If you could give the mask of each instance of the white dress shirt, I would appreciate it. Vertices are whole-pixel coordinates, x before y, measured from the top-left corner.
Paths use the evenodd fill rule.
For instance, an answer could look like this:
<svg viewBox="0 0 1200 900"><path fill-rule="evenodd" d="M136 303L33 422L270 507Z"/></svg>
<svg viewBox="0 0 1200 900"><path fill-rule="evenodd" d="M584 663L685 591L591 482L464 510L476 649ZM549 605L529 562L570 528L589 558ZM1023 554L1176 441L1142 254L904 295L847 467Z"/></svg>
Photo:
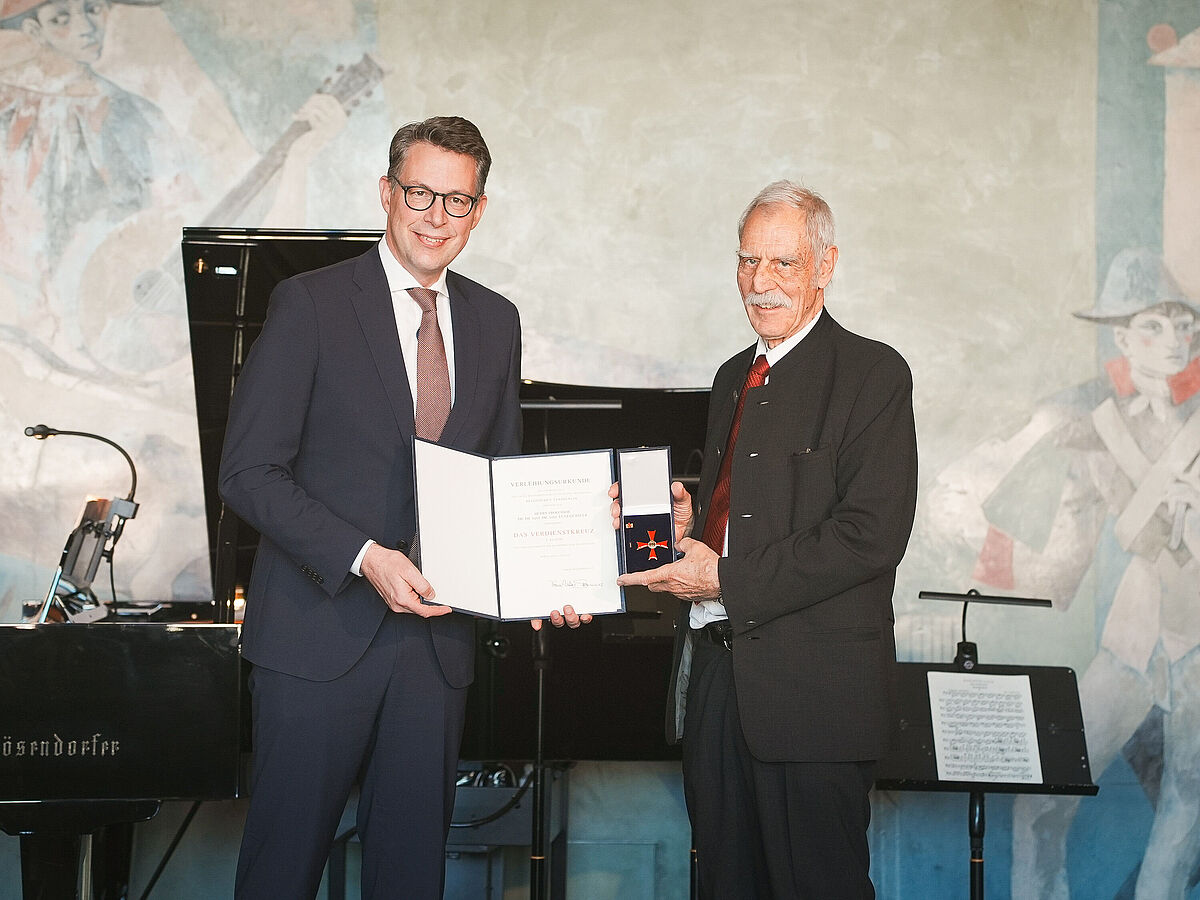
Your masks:
<svg viewBox="0 0 1200 900"><path fill-rule="evenodd" d="M408 288L423 287L399 262L388 247L385 238L378 241L378 250L389 287L398 336L415 411L417 384L416 366L418 335L422 314L420 307L408 292ZM443 336L450 384L452 406L455 394L453 331L451 304L446 285L446 270L442 270L436 282L430 286L438 295L437 308L438 324ZM360 550L352 565L351 572L361 576L361 564L367 550L374 541L369 539Z"/></svg>
<svg viewBox="0 0 1200 900"><path fill-rule="evenodd" d="M380 239L378 247L391 294L392 304L411 394L415 405L416 389L416 359L419 329L422 315L419 305L408 292L408 288L423 287L398 261L387 246L386 240ZM446 286L446 270L443 270L435 283L429 286L436 291L438 296L437 309L438 323L443 336L450 382L452 405L455 394L453 326L450 300Z"/></svg>

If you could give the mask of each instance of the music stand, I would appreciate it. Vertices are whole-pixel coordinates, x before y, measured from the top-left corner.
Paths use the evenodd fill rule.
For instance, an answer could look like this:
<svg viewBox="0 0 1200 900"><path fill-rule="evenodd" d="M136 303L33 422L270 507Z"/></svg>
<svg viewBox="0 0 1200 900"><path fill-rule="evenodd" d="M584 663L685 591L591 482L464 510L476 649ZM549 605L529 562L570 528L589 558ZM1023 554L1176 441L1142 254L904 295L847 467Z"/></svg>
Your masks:
<svg viewBox="0 0 1200 900"><path fill-rule="evenodd" d="M875 784L878 789L953 792L963 791L969 794L968 828L970 847L969 879L971 900L984 900L983 843L985 824L985 792L1079 795L1093 796L1099 791L1091 776L1075 672L1067 667L980 665L976 645L965 640L966 603L981 602L1040 607L1050 607L1050 600L980 595L977 591L960 594L921 591L920 598L963 601L963 638L953 663L900 663L897 684L897 704L901 714L888 756L879 763ZM1025 676L1031 696L1041 781L993 779L986 774L963 779L940 778L936 747L941 736L935 732L929 673L950 673L967 680L976 676Z"/></svg>

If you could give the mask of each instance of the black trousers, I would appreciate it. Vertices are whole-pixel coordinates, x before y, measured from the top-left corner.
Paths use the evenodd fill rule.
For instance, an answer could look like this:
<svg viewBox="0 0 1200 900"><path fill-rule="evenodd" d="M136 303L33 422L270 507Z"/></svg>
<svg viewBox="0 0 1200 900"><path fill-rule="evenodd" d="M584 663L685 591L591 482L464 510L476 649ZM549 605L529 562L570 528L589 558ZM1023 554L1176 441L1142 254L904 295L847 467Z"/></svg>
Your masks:
<svg viewBox="0 0 1200 900"><path fill-rule="evenodd" d="M443 894L446 838L453 809L454 785L465 712L466 690L448 687L436 657L427 621L415 615L388 613L366 654L345 675L328 682L314 682L255 666L251 676L254 745L250 804L238 862L235 895L241 900L305 900L316 895L335 831L356 778L361 780L357 825L362 845L362 897L384 899L439 900Z"/></svg>
<svg viewBox="0 0 1200 900"><path fill-rule="evenodd" d="M702 900L869 900L876 896L869 877L869 851L866 834L870 819L869 792L873 782L875 762L764 762L751 755L742 734L734 688L731 652L696 635L688 692L683 743L684 792L692 826Z"/></svg>

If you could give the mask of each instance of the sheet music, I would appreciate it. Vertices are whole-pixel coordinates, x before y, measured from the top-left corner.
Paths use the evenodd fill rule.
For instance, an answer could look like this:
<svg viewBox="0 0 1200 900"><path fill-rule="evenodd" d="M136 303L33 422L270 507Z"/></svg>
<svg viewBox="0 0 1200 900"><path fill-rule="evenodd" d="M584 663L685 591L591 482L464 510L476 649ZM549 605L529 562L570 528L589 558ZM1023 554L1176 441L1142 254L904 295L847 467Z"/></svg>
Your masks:
<svg viewBox="0 0 1200 900"><path fill-rule="evenodd" d="M1029 675L996 675L929 671L927 675L938 778L943 781L969 781L1003 783L1039 783L1043 781Z"/></svg>

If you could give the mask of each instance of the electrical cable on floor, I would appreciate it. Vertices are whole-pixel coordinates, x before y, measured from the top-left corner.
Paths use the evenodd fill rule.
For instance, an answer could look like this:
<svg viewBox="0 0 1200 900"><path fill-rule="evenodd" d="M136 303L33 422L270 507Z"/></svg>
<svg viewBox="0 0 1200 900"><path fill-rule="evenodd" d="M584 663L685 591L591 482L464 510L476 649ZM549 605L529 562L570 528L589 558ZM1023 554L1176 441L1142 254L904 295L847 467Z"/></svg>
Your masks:
<svg viewBox="0 0 1200 900"><path fill-rule="evenodd" d="M497 811L481 818L460 822L450 822L450 828L458 828L475 827L495 821L503 816L517 806L524 795L533 783L532 771L527 775L515 794L501 807Z"/></svg>

